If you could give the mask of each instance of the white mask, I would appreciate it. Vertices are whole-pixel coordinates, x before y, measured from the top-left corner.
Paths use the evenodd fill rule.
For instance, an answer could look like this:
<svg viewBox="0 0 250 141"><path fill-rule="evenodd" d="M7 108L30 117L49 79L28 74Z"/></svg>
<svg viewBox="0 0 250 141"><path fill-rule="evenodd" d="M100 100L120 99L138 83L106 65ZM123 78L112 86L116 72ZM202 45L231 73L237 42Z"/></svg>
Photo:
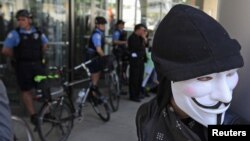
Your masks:
<svg viewBox="0 0 250 141"><path fill-rule="evenodd" d="M232 99L232 91L236 86L238 82L238 76L237 69L232 69L232 70L216 73L211 74L183 81L175 82L171 82L171 86L174 100L178 107L195 120L205 126L211 125L222 124L224 120L224 116L225 112L229 107Z"/></svg>

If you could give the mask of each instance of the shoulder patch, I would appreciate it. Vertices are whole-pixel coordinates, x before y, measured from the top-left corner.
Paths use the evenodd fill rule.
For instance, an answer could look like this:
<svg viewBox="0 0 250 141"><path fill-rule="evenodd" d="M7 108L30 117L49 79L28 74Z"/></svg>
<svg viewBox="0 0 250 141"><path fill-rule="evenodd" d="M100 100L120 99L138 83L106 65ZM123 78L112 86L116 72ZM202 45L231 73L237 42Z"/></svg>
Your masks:
<svg viewBox="0 0 250 141"><path fill-rule="evenodd" d="M34 36L33 34L34 39L38 39L39 38L39 34L38 33L34 33Z"/></svg>
<svg viewBox="0 0 250 141"><path fill-rule="evenodd" d="M12 38L13 36L12 32L11 34L10 32L7 37L8 38Z"/></svg>
<svg viewBox="0 0 250 141"><path fill-rule="evenodd" d="M96 38L100 40L101 39L101 35L100 34L96 34Z"/></svg>

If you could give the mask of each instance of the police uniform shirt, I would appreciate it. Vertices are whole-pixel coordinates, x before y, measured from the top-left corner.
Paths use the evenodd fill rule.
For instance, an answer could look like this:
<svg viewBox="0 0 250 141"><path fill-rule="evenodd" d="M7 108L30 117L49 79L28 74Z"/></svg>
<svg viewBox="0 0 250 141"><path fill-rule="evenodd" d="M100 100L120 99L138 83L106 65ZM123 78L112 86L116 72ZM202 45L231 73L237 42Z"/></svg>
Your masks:
<svg viewBox="0 0 250 141"><path fill-rule="evenodd" d="M16 30L12 30L7 36L7 37L4 42L4 47L8 48L12 48L17 47L20 42L20 38L18 32ZM36 28L32 26L30 29L31 30L27 30L20 28L20 33L29 34L36 32ZM47 38L43 33L41 37L42 43L44 45L48 43L48 39Z"/></svg>
<svg viewBox="0 0 250 141"><path fill-rule="evenodd" d="M95 48L101 47L102 45L102 37L104 34L101 30L97 29L95 30L96 34L95 32L92 37L92 41L94 45ZM95 52L93 49L89 48L88 47L88 51L93 52Z"/></svg>
<svg viewBox="0 0 250 141"><path fill-rule="evenodd" d="M113 42L114 41L118 41L120 37L120 33L122 32L122 30L119 32L117 29L113 34L112 37Z"/></svg>

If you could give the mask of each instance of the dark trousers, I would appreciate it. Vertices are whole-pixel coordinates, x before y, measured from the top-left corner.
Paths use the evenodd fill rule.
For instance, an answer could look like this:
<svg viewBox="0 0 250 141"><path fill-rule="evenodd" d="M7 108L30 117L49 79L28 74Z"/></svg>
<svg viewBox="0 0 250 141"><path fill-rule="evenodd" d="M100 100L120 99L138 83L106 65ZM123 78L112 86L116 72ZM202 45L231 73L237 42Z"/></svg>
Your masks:
<svg viewBox="0 0 250 141"><path fill-rule="evenodd" d="M131 58L129 64L130 62L129 77L129 90L130 98L134 98L138 99L140 95L142 82L143 81L144 71L144 63L143 59L135 58Z"/></svg>

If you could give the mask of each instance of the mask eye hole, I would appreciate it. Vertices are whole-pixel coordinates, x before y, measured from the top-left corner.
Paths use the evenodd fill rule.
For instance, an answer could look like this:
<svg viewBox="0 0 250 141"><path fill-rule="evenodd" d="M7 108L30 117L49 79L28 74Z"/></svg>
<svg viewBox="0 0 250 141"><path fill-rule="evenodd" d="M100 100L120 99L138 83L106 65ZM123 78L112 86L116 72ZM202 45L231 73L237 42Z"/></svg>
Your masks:
<svg viewBox="0 0 250 141"><path fill-rule="evenodd" d="M237 71L235 71L233 72L231 72L226 75L229 77L233 76L236 72Z"/></svg>
<svg viewBox="0 0 250 141"><path fill-rule="evenodd" d="M205 76L197 78L197 80L202 81L207 81L212 80L212 77L210 76Z"/></svg>

